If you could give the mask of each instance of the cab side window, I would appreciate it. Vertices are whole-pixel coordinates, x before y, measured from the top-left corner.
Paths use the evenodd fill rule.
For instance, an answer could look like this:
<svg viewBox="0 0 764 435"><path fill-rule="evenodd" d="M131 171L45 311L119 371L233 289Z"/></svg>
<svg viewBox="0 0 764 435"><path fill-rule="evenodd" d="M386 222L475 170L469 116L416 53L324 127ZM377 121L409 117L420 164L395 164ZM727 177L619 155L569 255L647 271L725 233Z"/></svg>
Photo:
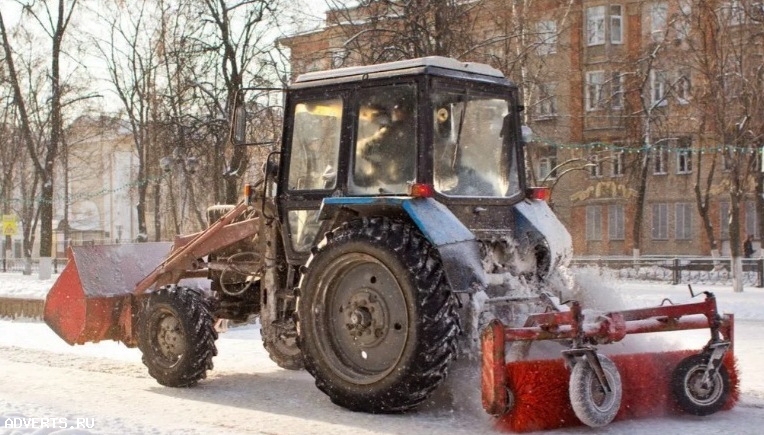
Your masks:
<svg viewBox="0 0 764 435"><path fill-rule="evenodd" d="M367 89L359 93L359 105L353 161L352 176L348 187L351 194L406 194L410 183L414 181L416 176L417 146L417 118L415 92L414 84L380 88Z"/></svg>
<svg viewBox="0 0 764 435"><path fill-rule="evenodd" d="M294 123L288 179L288 190L320 190L333 189L336 185L336 178L342 118L343 104L341 99L304 101L295 105L293 117Z"/></svg>

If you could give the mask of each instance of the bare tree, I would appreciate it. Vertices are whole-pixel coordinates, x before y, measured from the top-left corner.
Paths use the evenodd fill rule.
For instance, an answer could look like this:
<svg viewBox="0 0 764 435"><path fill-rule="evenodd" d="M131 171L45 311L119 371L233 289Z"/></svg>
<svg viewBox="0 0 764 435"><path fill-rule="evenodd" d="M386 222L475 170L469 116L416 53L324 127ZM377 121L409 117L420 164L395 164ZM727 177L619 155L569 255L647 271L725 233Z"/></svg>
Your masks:
<svg viewBox="0 0 764 435"><path fill-rule="evenodd" d="M194 2L206 26L199 40L203 52L212 56L207 58L217 66L214 73L222 80L223 98L223 113L214 113L213 119L229 119L234 100L244 86L267 86L278 77L273 76L268 58L274 35L267 33L275 24L277 13L280 7L280 2L271 0L204 0L200 2ZM249 156L247 149L222 142L216 142L215 155L226 156L222 177L224 185L221 199L227 203L234 203L238 200L241 180L248 166ZM202 86L202 90L210 94L217 94L215 87Z"/></svg>
<svg viewBox="0 0 764 435"><path fill-rule="evenodd" d="M343 64L348 57L353 64L369 64L434 55L457 57L466 57L474 48L475 30L480 8L485 1L467 2L455 0L415 0L403 2L395 0L374 0L358 2L350 2L342 0L325 0L330 11L327 15L327 27L331 28L333 41L330 49L334 68ZM327 56L324 51L316 56Z"/></svg>
<svg viewBox="0 0 764 435"><path fill-rule="evenodd" d="M697 2L692 6L698 17L699 37L693 40L693 66L705 85L702 94L697 95L703 121L712 140L716 140L721 151L725 169L722 173L722 182L729 197L729 219L728 223L730 250L733 261L733 286L736 291L742 291L741 237L743 230L740 206L756 192L755 184L760 172L758 148L764 135L764 98L762 94L762 79L764 75L764 52L759 48L764 40L764 33L761 28L760 3L749 1L734 2Z"/></svg>
<svg viewBox="0 0 764 435"><path fill-rule="evenodd" d="M17 138L17 132L15 119L16 113L12 90L2 76L0 76L0 118L0 199L2 206L0 211L4 216L14 211L14 205L19 206L13 198L14 190L18 182L17 172L23 151ZM4 252L0 252L0 256L6 258L5 252L11 249L11 235L6 235L4 239Z"/></svg>
<svg viewBox="0 0 764 435"><path fill-rule="evenodd" d="M139 234L137 238L141 241L148 241L147 214L148 191L152 177L159 179L158 165L150 166L149 162L153 146L151 128L151 112L156 101L157 47L157 33L151 20L151 16L153 1L144 0L137 4L121 5L108 16L102 17L109 27L108 39L101 39L95 35L96 46L106 64L113 89L121 102L129 123L138 160L138 173L137 177L138 201L136 208Z"/></svg>
<svg viewBox="0 0 764 435"><path fill-rule="evenodd" d="M23 7L24 13L31 17L51 40L49 80L50 80L50 121L48 138L40 151L34 145L25 109L20 111L23 135L27 137L25 141L40 181L41 195L39 206L40 228L40 258L50 258L53 253L53 214L54 170L63 138L61 72L60 61L63 51L63 39L78 2L77 0L59 0L55 2L39 2L31 1L18 1ZM12 55L4 24L2 25L3 40L6 50L6 60L11 71ZM15 84L17 105L25 98L21 91L15 71L11 79ZM50 7L50 3L54 3L54 11Z"/></svg>

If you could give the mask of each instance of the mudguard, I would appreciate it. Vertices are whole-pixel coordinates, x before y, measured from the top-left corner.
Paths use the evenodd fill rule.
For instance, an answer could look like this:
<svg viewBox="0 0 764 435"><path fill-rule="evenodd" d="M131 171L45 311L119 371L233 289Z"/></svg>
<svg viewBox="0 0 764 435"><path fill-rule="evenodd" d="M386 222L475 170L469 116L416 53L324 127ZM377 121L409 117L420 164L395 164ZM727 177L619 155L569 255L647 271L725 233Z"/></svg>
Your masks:
<svg viewBox="0 0 764 435"><path fill-rule="evenodd" d="M449 285L454 292L473 292L485 287L487 280L480 259L479 245L473 233L460 222L446 206L431 198L393 197L330 197L323 200L319 219L324 220L334 219L341 208L352 209L364 216L381 211L388 213L392 210L402 210L411 220L434 247L438 250Z"/></svg>
<svg viewBox="0 0 764 435"><path fill-rule="evenodd" d="M570 234L545 201L536 200L519 202L513 206L515 215L516 235L527 238L526 242L533 246L540 243L546 244L549 250L550 256L549 270L553 270L559 266L567 266L572 256L572 240Z"/></svg>

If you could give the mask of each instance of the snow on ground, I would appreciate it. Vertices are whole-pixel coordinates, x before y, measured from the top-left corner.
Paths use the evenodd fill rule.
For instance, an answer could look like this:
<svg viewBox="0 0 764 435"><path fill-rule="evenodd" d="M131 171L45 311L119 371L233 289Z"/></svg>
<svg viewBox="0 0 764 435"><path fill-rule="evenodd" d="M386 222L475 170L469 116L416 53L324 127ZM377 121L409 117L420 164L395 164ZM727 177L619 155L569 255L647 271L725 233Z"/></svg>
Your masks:
<svg viewBox="0 0 764 435"><path fill-rule="evenodd" d="M482 412L479 402L479 381L472 368L461 363L453 368L446 388L442 388L418 411L400 415L374 415L353 413L332 404L325 395L316 389L308 373L283 370L272 363L262 347L257 324L232 328L218 339L219 355L214 359L215 369L196 388L176 389L162 387L148 376L138 351L114 342L69 346L40 321L0 319L0 434L73 435L139 433L163 434L242 433L291 434L329 433L336 434L496 434L489 417ZM694 292L709 290L715 293L722 311L735 313L736 323L735 351L740 366L742 398L736 409L703 418L687 416L617 422L599 430L585 427L553 431L557 434L611 433L653 434L714 433L759 434L764 423L764 289L749 287L742 294L725 287L694 286ZM582 271L577 278L578 285L587 290L581 299L585 307L596 307L604 310L656 305L666 296L677 302L689 301L688 287L646 282L619 282L590 271ZM43 298L55 279L41 281L32 276L0 273L0 296ZM701 347L708 338L707 331L687 331L679 333L652 334L637 343L650 349ZM619 347L637 347L636 341L631 344L620 343L602 348L606 353L619 351Z"/></svg>

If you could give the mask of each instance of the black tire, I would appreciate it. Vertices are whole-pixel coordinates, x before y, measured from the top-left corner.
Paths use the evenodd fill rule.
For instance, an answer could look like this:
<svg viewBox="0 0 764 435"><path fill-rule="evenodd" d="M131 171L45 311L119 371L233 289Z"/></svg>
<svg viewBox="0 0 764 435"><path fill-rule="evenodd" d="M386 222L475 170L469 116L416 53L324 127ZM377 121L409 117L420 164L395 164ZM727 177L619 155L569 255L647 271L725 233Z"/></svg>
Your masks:
<svg viewBox="0 0 764 435"><path fill-rule="evenodd" d="M610 359L603 355L597 355L611 391L607 392L603 389L591 365L585 361L578 361L573 368L570 378L569 390L571 405L576 415L581 422L591 427L598 427L606 425L614 419L620 407L622 396L622 387L621 378L616 366Z"/></svg>
<svg viewBox="0 0 764 435"><path fill-rule="evenodd" d="M142 353L142 361L148 368L149 374L161 384L170 387L191 387L206 376L206 371L213 368L212 358L218 353L215 344L217 334L210 308L201 293L197 290L172 285L161 288L147 297L140 315L138 339L138 346Z"/></svg>
<svg viewBox="0 0 764 435"><path fill-rule="evenodd" d="M730 391L730 381L728 371L723 364L716 373L706 382L702 381L708 364L707 356L700 354L696 354L683 359L674 370L672 376L672 392L682 410L692 415L704 416L712 414L720 410L726 402Z"/></svg>
<svg viewBox="0 0 764 435"><path fill-rule="evenodd" d="M352 221L329 233L313 252L302 273L297 306L299 341L306 369L314 376L317 387L336 404L354 411L384 413L405 411L422 402L445 378L449 364L455 357L460 324L457 309L458 301L448 287L438 253L416 228L407 223L386 218L376 217Z"/></svg>
<svg viewBox="0 0 764 435"><path fill-rule="evenodd" d="M304 368L302 353L297 343L296 331L293 322L289 322L287 326L283 327L272 325L268 328L262 327L261 331L264 347L268 353L271 360L275 362L280 367L289 370L300 370Z"/></svg>

